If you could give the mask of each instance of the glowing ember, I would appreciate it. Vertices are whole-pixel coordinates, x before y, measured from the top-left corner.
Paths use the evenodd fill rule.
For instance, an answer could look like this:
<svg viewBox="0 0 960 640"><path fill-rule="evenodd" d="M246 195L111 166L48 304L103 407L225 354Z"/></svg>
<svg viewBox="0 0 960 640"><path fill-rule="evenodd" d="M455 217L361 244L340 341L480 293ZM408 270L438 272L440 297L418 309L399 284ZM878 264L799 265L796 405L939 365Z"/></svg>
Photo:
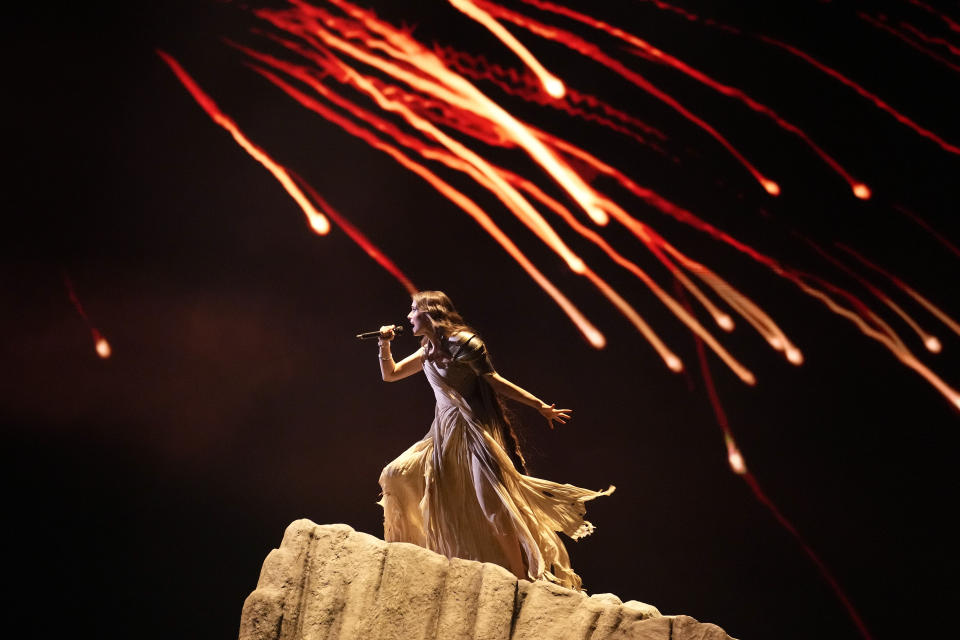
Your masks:
<svg viewBox="0 0 960 640"><path fill-rule="evenodd" d="M935 52L917 42L902 32L885 22L882 15L877 19L870 16L863 12L858 12L857 16L875 27L889 33L917 51L919 51L930 58L939 62L956 72L960 72L960 67L952 62L944 58ZM920 33L913 27L913 33Z"/></svg>
<svg viewBox="0 0 960 640"><path fill-rule="evenodd" d="M947 142L934 133L922 127L906 116L896 110L877 96L832 68L820 62L797 48L772 38L764 36L759 36L763 41L783 49L808 63L847 86L863 97L869 100L877 107L893 116L897 121L913 130L920 135L937 143L943 150L956 154L960 154L960 148Z"/></svg>
<svg viewBox="0 0 960 640"><path fill-rule="evenodd" d="M870 190L861 183L856 182L840 164L810 139L808 135L795 125L785 120L769 107L759 102L741 90L719 82L675 57L661 50L639 37L614 26L572 9L542 0L521 0L526 4L567 17L602 31L627 43L636 48L635 52L643 54L658 62L664 63L724 95L738 100L754 111L770 118L781 128L794 134L802 140L830 166L849 183L857 198L866 199L870 197ZM769 194L775 196L780 194L779 186L768 178L760 181Z"/></svg>
<svg viewBox="0 0 960 640"><path fill-rule="evenodd" d="M555 76L549 73L535 57L508 31L504 28L488 13L469 0L450 0L451 4L464 13L485 26L521 59L540 80L546 92L553 98L560 99L565 96L565 88L562 82Z"/></svg>
<svg viewBox="0 0 960 640"><path fill-rule="evenodd" d="M107 340L101 336L95 342L95 348L97 353L101 358L105 359L110 357L111 353L111 348Z"/></svg>
<svg viewBox="0 0 960 640"><path fill-rule="evenodd" d="M68 297L78 314L82 318L90 333L97 354L104 359L109 358L111 354L111 349L109 344L100 331L92 325L87 314L76 293L70 278L66 274L62 274L65 287L67 289Z"/></svg>
<svg viewBox="0 0 960 640"><path fill-rule="evenodd" d="M747 471L744 459L739 451L734 448L730 448L728 454L728 461L734 473L741 475L745 474Z"/></svg>
<svg viewBox="0 0 960 640"><path fill-rule="evenodd" d="M222 113L215 103L207 96L184 70L175 59L163 51L157 50L158 55L166 62L197 102L215 122L231 133L236 142L253 157L267 168L284 187L305 213L312 228L321 235L328 233L329 223L326 217L316 210L295 184L284 168L274 161L263 151L250 142L231 119Z"/></svg>

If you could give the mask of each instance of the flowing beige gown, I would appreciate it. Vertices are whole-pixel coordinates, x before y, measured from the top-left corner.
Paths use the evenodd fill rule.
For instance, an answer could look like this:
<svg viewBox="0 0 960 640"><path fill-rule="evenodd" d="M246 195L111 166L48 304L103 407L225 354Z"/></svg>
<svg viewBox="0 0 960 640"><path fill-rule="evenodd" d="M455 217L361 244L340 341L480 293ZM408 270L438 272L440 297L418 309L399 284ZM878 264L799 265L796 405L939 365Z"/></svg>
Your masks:
<svg viewBox="0 0 960 640"><path fill-rule="evenodd" d="M517 471L506 449L501 426L501 415L491 386L479 376L494 370L478 337L466 334L450 341L454 359L443 367L421 355L423 370L436 396L435 418L426 436L385 467L380 478L386 542L410 542L450 557L496 563L529 580L545 579L573 589L581 589L581 578L572 570L566 548L556 532L562 532L576 540L593 532L593 525L584 520L586 501L614 492L613 485L605 491L594 491L531 477Z"/></svg>

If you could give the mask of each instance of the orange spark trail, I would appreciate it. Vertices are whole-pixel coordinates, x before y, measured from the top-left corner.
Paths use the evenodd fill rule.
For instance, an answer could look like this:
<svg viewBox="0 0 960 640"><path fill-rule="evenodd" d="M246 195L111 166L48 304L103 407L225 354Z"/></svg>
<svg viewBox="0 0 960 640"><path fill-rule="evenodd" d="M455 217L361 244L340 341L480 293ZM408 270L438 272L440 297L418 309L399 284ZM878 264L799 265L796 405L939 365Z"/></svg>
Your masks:
<svg viewBox="0 0 960 640"><path fill-rule="evenodd" d="M804 238L807 244L826 260L856 280L908 324L920 338L927 349L935 354L941 350L941 345L938 339L921 328L919 324L888 296L874 284L828 253L822 248L811 240Z"/></svg>
<svg viewBox="0 0 960 640"><path fill-rule="evenodd" d="M925 42L945 47L953 54L960 57L960 49L945 39L927 35L912 24L901 21L899 25Z"/></svg>
<svg viewBox="0 0 960 640"><path fill-rule="evenodd" d="M960 32L960 25L945 14L938 11L929 5L919 0L907 0L913 5L921 8L943 20L948 26L952 30L956 32Z"/></svg>
<svg viewBox="0 0 960 640"><path fill-rule="evenodd" d="M566 191L597 224L606 224L607 215L596 207L593 192L575 171L551 152L522 124L463 77L449 70L438 57L404 33L379 20L370 12L361 9L344 0L330 0L370 29L385 36L389 41L369 41L368 46L380 49L395 59L403 61L417 68L418 74L411 73L381 58L372 55L334 35L314 21L309 25L312 34L321 38L325 44L431 94L448 100L494 123L505 132ZM290 28L276 12L261 11L257 14L272 21L281 28ZM326 12L296 0L290 0L312 15L325 16ZM426 80L422 74L428 74L437 81ZM477 168L487 173L482 161ZM512 197L509 187L504 192ZM497 178L488 173L495 183Z"/></svg>
<svg viewBox="0 0 960 640"><path fill-rule="evenodd" d="M623 185L636 188L636 193L664 212L736 248L795 284L805 293L822 302L832 312L851 321L864 335L881 343L903 364L921 376L954 405L960 408L960 393L948 385L910 352L897 337L895 333L852 294L821 279L786 268L771 258L742 243L683 209L638 186L611 167L605 165L585 152L551 137L551 143L564 150L577 153L579 157L595 164L598 169L621 180ZM802 362L802 355L768 319L761 315L761 311L744 297L732 296L727 299L768 341L773 348L784 351L789 361L795 364ZM636 221L613 205L606 208L616 219L637 234ZM853 311L838 304L823 288L848 300L858 311ZM729 292L722 281L710 285L722 296ZM696 275L709 276L710 272L701 265L696 265L692 270ZM813 280L819 283L819 288L809 283ZM880 331L869 324L868 320L878 326Z"/></svg>
<svg viewBox="0 0 960 640"><path fill-rule="evenodd" d="M210 116L219 124L228 130L239 144L273 173L306 213L312 229L322 235L329 232L329 223L326 217L318 212L297 186L297 182L310 193L321 207L329 206L310 185L290 171L282 167L270 158L267 154L251 143L228 117L223 114L216 105L199 87L173 58L161 51L157 52L167 62L187 89ZM353 241L360 245L366 253L390 273L411 293L417 290L413 284L387 256L370 242L359 230L330 207L327 212Z"/></svg>
<svg viewBox="0 0 960 640"><path fill-rule="evenodd" d="M909 210L899 205L893 205L893 208L907 216L933 236L939 242L960 258L960 249L953 244L945 237L934 229L921 218Z"/></svg>
<svg viewBox="0 0 960 640"><path fill-rule="evenodd" d="M271 158L265 152L249 141L232 120L222 112L211 98L206 95L203 91L174 58L158 48L157 53L170 67L181 82L197 102L217 124L230 132L236 142L273 174L304 212L312 229L317 233L323 235L329 232L329 222L325 216L317 211L296 185L285 169Z"/></svg>
<svg viewBox="0 0 960 640"><path fill-rule="evenodd" d="M532 80L529 76L521 74L515 69L488 62L482 55L471 55L451 47L435 47L435 51L448 65L459 73L472 79L489 81L507 93L538 104L562 110L572 116L597 123L619 133L626 135L658 152L663 153L662 149L622 123L629 125L661 140L666 140L666 135L648 124L602 101L595 96L583 93L568 87L564 100L555 100L544 96L543 92L531 87ZM576 106L581 104L586 105L591 109L600 109L606 117Z"/></svg>
<svg viewBox="0 0 960 640"><path fill-rule="evenodd" d="M610 69L666 104L713 137L732 155L742 164L770 195L779 195L780 191L779 185L762 174L722 135L710 125L690 111L671 96L658 88L639 74L627 69L623 64L607 55L597 46L570 32L538 22L524 15L483 0L477 0L482 7L496 17L504 19L529 30L539 36L561 43L568 47Z"/></svg>
<svg viewBox="0 0 960 640"><path fill-rule="evenodd" d="M563 98L566 90L563 82L554 75L547 71L535 56L489 14L469 0L449 0L450 4L488 29L521 59L540 81L546 93L557 100Z"/></svg>
<svg viewBox="0 0 960 640"><path fill-rule="evenodd" d="M960 325L940 309L895 275L872 262L848 246L841 243L836 243L837 247L847 252L863 264L888 278L893 284L902 290L913 298L960 337Z"/></svg>
<svg viewBox="0 0 960 640"><path fill-rule="evenodd" d="M767 36L759 35L758 38L765 42L783 49L808 63L852 89L860 95L874 103L877 107L893 116L897 121L912 129L920 135L938 144L946 151L956 154L960 154L960 148L947 142L932 132L922 127L897 111L877 96L846 77L834 69L825 65L804 52L792 46Z"/></svg>
<svg viewBox="0 0 960 640"><path fill-rule="evenodd" d="M440 178L426 167L411 160L395 147L382 141L374 135L294 88L267 70L255 68L259 73L307 108L313 111L379 150L385 152L406 168L417 174L469 215L506 250L509 255L541 286L571 319L591 345L598 349L605 346L606 341L603 335L532 263L509 238L475 202ZM310 85L319 91L320 84L313 80Z"/></svg>
<svg viewBox="0 0 960 640"><path fill-rule="evenodd" d="M525 3L542 10L558 14L607 33L638 48L649 55L655 60L666 64L722 94L739 101L754 111L768 117L783 129L797 136L826 163L849 184L856 197L869 200L870 190L866 185L852 177L836 160L810 139L808 135L798 127L785 120L769 107L758 102L739 89L723 84L636 36L585 14L573 10L566 7L542 0L521 0Z"/></svg>
<svg viewBox="0 0 960 640"><path fill-rule="evenodd" d="M701 340L695 336L695 342L701 374L717 423L723 434L727 455L727 459L732 471L743 479L760 503L766 507L780 525L792 535L815 565L822 576L827 582L864 638L870 640L872 636L846 594L829 569L795 527L763 491L755 477L748 469L742 454L737 446L725 412L720 401ZM675 290L683 305L689 309L689 305L678 282L674 281Z"/></svg>
<svg viewBox="0 0 960 640"><path fill-rule="evenodd" d="M306 190L312 199L320 205L333 222L341 228L347 236L362 248L367 254L371 258L397 279L400 283L411 295L417 292L418 288L411 281L397 266L356 227L325 201L314 188L295 172L289 171L291 175L302 188Z"/></svg>
<svg viewBox="0 0 960 640"><path fill-rule="evenodd" d="M857 12L859 17L873 26L887 32L896 37L914 49L941 63L955 71L960 72L960 67L913 40L893 27L862 12Z"/></svg>
<svg viewBox="0 0 960 640"><path fill-rule="evenodd" d="M110 357L112 353L110 344L98 329L92 325L80 301L76 294L71 281L66 273L63 273L63 280L68 293L68 297L77 312L83 320L90 332L94 345L95 350L99 357L106 359Z"/></svg>
<svg viewBox="0 0 960 640"><path fill-rule="evenodd" d="M855 314L841 307L828 297L823 298L824 302L836 313L848 318L858 327L863 334L881 343L903 364L923 378L958 409L960 409L960 393L945 382L918 359L903 343L889 325L852 294L820 278L806 274L807 278L817 281L823 287L846 299L859 311L860 315ZM946 316L913 290L905 287L906 292L911 295L930 310L943 320ZM874 323L874 327L868 326L867 321Z"/></svg>

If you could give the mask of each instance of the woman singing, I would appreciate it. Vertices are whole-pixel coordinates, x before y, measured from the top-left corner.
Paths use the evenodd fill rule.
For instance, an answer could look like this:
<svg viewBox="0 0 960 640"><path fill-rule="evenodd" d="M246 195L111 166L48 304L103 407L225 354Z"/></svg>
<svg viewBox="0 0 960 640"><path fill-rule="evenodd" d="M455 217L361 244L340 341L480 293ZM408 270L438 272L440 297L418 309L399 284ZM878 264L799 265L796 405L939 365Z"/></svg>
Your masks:
<svg viewBox="0 0 960 640"><path fill-rule="evenodd" d="M594 527L583 519L587 500L612 493L614 487L598 492L527 476L525 463L498 396L512 399L536 408L550 423L569 420L571 410L548 405L495 372L481 339L463 320L445 294L436 290L414 293L409 317L414 335L421 337L421 348L398 363L393 360L390 349L394 326L380 327L380 363L383 381L394 382L423 370L436 396L435 418L426 436L385 467L380 477L383 497L385 541L414 543L450 557L497 563L523 579L545 579L573 589L581 589L581 579L571 568L566 550L556 531L577 539L591 533Z"/></svg>

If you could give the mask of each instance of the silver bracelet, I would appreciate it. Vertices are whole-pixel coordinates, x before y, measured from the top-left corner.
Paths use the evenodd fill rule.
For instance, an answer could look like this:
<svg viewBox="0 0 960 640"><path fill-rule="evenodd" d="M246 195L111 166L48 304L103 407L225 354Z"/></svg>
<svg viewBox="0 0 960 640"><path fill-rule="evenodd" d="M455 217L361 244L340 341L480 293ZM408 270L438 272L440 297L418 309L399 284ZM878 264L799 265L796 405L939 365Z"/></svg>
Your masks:
<svg viewBox="0 0 960 640"><path fill-rule="evenodd" d="M383 356L383 354L379 354L379 359L382 361L392 360L392 354L388 353L386 357Z"/></svg>

